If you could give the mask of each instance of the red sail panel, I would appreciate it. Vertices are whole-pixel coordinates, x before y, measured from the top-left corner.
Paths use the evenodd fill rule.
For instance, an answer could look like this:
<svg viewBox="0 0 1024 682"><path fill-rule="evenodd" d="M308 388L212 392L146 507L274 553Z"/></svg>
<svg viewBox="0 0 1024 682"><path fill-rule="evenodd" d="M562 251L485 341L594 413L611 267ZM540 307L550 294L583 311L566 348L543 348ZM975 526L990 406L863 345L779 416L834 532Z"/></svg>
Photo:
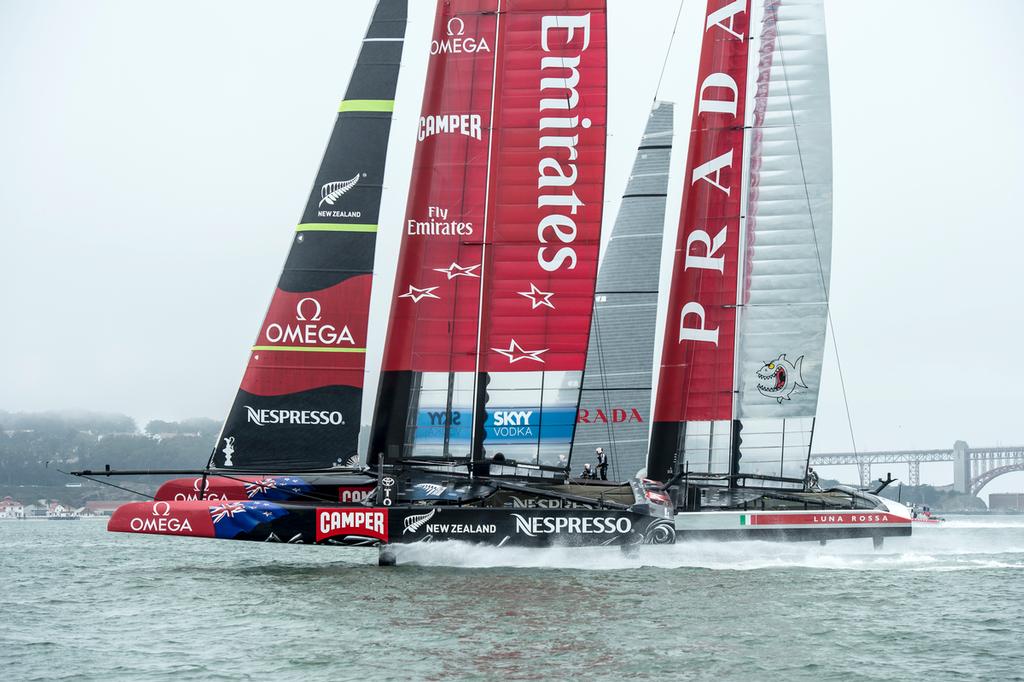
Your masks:
<svg viewBox="0 0 1024 682"><path fill-rule="evenodd" d="M453 0L438 3L412 176L382 371L411 371L475 372L489 146L499 0Z"/></svg>
<svg viewBox="0 0 1024 682"><path fill-rule="evenodd" d="M599 254L604 187L607 95L607 55L605 1L601 0L510 0L502 17L498 87L494 110L495 129L488 214L481 372L583 371L585 363Z"/></svg>
<svg viewBox="0 0 1024 682"><path fill-rule="evenodd" d="M670 290L661 369L655 411L655 422L732 420L738 264L740 238L742 169L744 154L744 120L749 38L749 0L709 0L699 65L681 214Z"/></svg>
<svg viewBox="0 0 1024 682"><path fill-rule="evenodd" d="M279 289L272 300L241 384L243 390L259 396L283 395L336 384L362 388L364 369L371 275L359 275L328 288L314 292L287 292Z"/></svg>

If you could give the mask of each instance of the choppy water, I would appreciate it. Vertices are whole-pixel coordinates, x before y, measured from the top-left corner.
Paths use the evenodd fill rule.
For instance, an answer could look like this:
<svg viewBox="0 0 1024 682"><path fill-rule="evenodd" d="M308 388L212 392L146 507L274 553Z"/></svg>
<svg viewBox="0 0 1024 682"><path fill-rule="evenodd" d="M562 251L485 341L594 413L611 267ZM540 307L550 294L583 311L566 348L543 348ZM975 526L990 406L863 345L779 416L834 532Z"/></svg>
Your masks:
<svg viewBox="0 0 1024 682"><path fill-rule="evenodd" d="M0 676L6 680L268 679L326 680L363 679L808 679L865 680L1024 679L1024 517L955 517L945 527L916 529L913 539L890 540L876 553L868 540L819 544L701 543L645 548L633 557L614 550L495 550L448 543L405 552L398 568L378 569L375 551L107 534L103 522L0 522Z"/></svg>

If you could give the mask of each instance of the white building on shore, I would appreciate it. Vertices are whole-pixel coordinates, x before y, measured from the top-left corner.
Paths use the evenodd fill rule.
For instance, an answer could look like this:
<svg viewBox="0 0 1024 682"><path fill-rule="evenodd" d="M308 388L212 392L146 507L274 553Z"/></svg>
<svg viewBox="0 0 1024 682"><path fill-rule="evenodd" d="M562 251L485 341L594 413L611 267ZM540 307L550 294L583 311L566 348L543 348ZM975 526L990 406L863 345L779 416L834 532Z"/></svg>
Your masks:
<svg viewBox="0 0 1024 682"><path fill-rule="evenodd" d="M17 519L24 518L25 514L24 505L9 496L5 496L0 502L0 519L8 519L15 518Z"/></svg>

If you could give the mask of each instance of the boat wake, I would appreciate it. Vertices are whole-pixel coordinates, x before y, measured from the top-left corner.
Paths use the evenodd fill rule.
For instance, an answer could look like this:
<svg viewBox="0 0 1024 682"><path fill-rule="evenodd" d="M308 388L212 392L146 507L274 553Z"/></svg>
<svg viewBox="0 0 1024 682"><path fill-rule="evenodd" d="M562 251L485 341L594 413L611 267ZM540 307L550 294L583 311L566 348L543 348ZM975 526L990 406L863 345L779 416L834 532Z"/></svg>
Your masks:
<svg viewBox="0 0 1024 682"><path fill-rule="evenodd" d="M940 527L947 529L1024 529L1024 516L1023 518L1010 520L1004 519L986 519L982 518L974 519L950 519L943 522Z"/></svg>
<svg viewBox="0 0 1024 682"><path fill-rule="evenodd" d="M787 543L756 541L723 542L707 541L682 543L671 546L639 546L627 553L617 548L577 548L559 547L542 549L502 548L458 542L421 543L399 547L399 564L469 568L538 568L599 571L641 569L699 569L721 571L745 571L791 569L854 571L930 571L939 572L994 569L1024 569L1024 536L1009 544L990 538L977 538L961 533L954 537L921 533L902 542L891 539L883 549L874 551L867 540L836 541L823 546L813 543Z"/></svg>

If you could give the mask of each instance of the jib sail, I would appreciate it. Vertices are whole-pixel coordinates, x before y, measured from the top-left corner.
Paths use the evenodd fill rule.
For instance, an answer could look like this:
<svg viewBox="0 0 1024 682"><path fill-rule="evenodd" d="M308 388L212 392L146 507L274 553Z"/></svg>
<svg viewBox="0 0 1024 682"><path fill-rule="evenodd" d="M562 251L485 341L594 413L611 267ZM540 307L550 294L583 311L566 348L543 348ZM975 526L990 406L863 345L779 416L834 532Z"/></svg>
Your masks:
<svg viewBox="0 0 1024 682"><path fill-rule="evenodd" d="M599 245L604 181L606 90L605 6L603 0L452 0L438 4L413 173L384 358L370 457L514 461L517 465L567 467L587 347Z"/></svg>
<svg viewBox="0 0 1024 682"><path fill-rule="evenodd" d="M211 467L274 471L305 470L341 466L356 458L365 362L367 324L373 263L388 141L406 23L407 0L380 0L375 10L316 179L268 311L252 349L243 380L210 461Z"/></svg>
<svg viewBox="0 0 1024 682"><path fill-rule="evenodd" d="M622 480L634 475L645 466L651 414L652 370L656 326L660 262L673 131L673 104L656 101L649 117L599 271L586 369L573 449L577 459L594 460L595 449L601 446L609 457L609 465L613 479Z"/></svg>
<svg viewBox="0 0 1024 682"><path fill-rule="evenodd" d="M650 474L664 478L683 468L738 480L739 476L802 479L808 455L821 372L831 248L831 148L828 95L828 71L821 0L764 0L751 21L749 3L712 0L708 7L694 110L694 122L649 460ZM747 33L760 24L760 37L748 54Z"/></svg>

